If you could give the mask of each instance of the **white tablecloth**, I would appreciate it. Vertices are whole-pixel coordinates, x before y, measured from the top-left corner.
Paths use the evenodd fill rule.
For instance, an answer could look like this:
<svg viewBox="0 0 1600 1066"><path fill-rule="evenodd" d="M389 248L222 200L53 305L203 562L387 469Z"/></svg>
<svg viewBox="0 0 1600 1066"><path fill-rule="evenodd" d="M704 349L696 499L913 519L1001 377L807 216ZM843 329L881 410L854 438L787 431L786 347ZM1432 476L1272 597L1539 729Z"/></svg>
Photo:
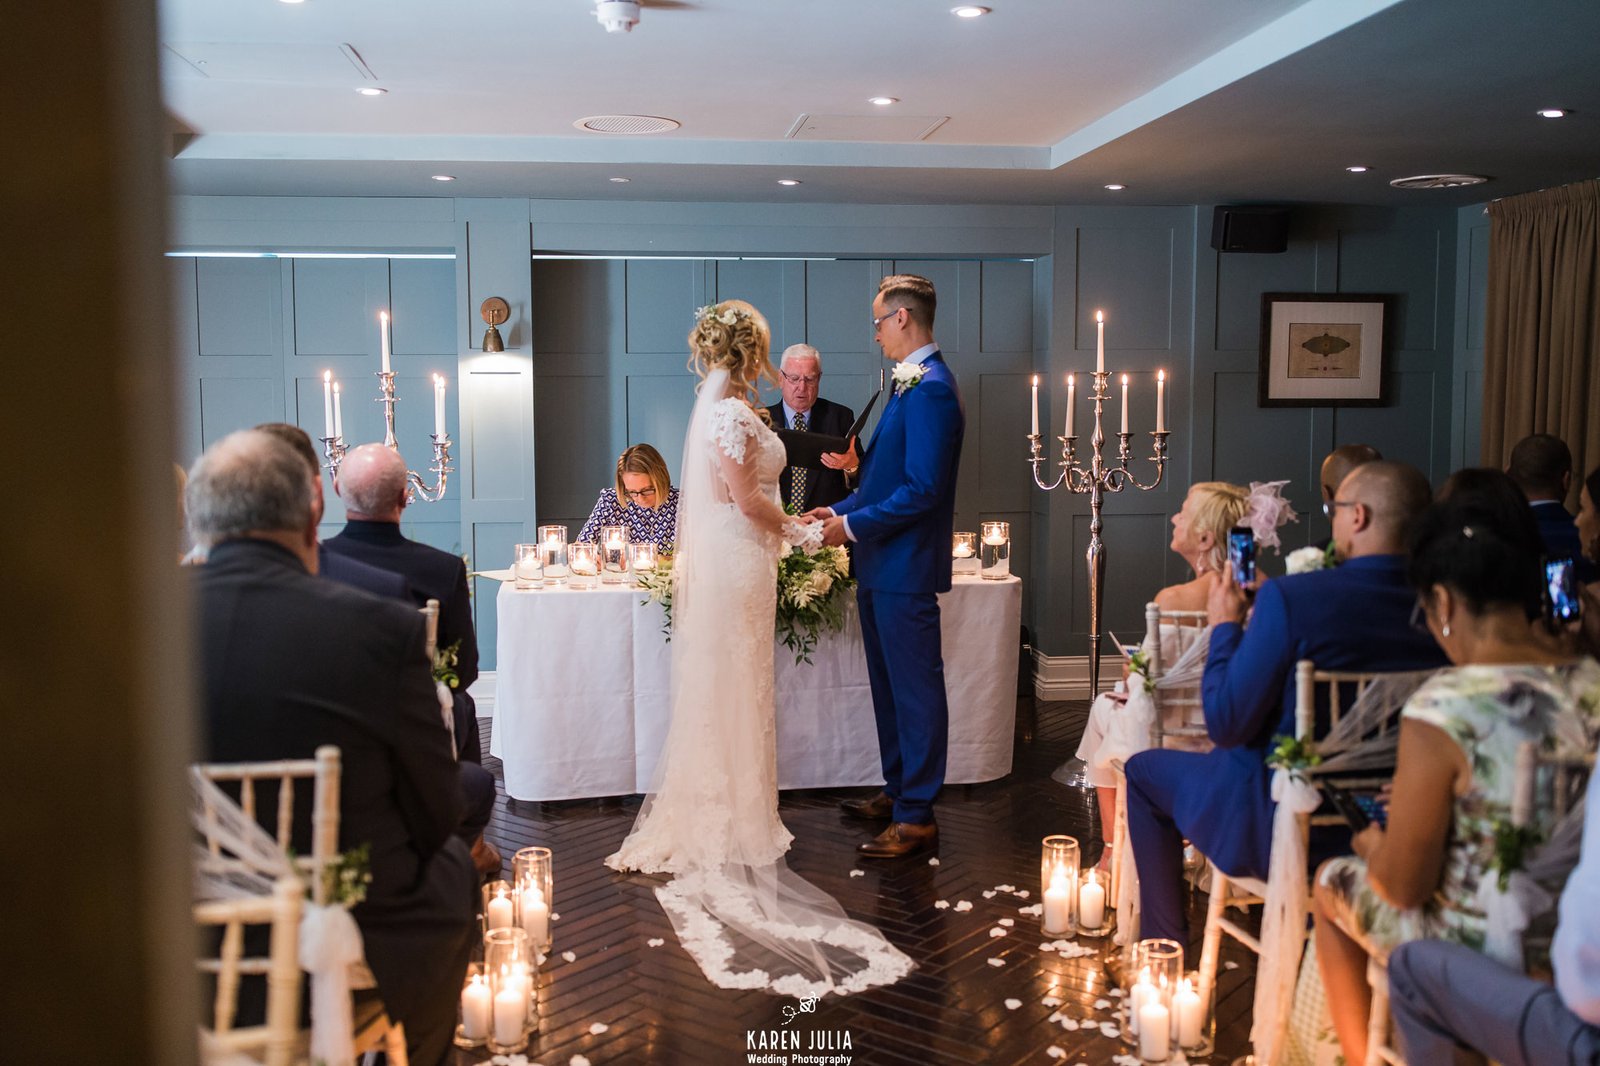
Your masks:
<svg viewBox="0 0 1600 1066"><path fill-rule="evenodd" d="M520 800L550 800L630 794L647 791L669 725L670 646L662 634L663 611L635 588L517 590L506 582L498 594L497 683L490 753L503 760L507 794ZM1006 776L1012 765L1022 587L1015 576L1001 582L958 576L951 591L940 596L944 665L950 713L948 784L976 783ZM788 789L881 784L883 780L859 623L852 603L844 633L822 637L809 664L796 665L792 651L776 647L777 737L780 788Z"/></svg>

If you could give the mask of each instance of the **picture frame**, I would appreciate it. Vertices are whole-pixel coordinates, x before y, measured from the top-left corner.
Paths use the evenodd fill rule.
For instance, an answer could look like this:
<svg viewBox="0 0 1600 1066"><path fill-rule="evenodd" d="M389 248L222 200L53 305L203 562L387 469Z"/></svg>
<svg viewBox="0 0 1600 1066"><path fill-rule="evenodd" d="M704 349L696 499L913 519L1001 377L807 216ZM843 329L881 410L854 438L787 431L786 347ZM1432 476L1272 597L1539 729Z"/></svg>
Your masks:
<svg viewBox="0 0 1600 1066"><path fill-rule="evenodd" d="M1374 407L1387 405L1390 401L1386 335L1392 322L1394 297L1387 294L1307 293L1263 293L1258 392L1258 407Z"/></svg>

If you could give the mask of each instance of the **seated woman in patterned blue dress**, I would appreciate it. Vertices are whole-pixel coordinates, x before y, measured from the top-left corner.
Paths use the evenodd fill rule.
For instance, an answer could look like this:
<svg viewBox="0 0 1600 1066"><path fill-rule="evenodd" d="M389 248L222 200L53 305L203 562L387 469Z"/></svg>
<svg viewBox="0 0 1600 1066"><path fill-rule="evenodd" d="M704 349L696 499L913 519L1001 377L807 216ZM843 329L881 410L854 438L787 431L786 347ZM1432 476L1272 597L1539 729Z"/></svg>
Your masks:
<svg viewBox="0 0 1600 1066"><path fill-rule="evenodd" d="M626 449L617 461L615 487L602 490L590 516L575 539L582 542L598 542L601 526L620 525L627 527L629 540L634 543L655 542L659 551L670 552L675 538L678 498L678 490L671 486L669 473L661 454L649 444L637 444Z"/></svg>

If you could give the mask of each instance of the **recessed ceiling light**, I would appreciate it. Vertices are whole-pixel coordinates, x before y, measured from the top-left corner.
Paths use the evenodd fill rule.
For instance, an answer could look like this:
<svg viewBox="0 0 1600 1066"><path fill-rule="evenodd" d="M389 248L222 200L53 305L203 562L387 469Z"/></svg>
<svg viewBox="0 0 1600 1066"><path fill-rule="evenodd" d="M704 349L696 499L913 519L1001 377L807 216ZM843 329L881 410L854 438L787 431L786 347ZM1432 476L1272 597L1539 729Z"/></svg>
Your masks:
<svg viewBox="0 0 1600 1066"><path fill-rule="evenodd" d="M898 102L897 98L885 96L876 96L869 99L869 103L878 106L889 106Z"/></svg>
<svg viewBox="0 0 1600 1066"><path fill-rule="evenodd" d="M1105 189L1111 191L1122 191L1127 187L1123 184L1117 183L1111 183L1104 186Z"/></svg>
<svg viewBox="0 0 1600 1066"><path fill-rule="evenodd" d="M359 94L366 96L380 96L386 94L387 90L383 88L367 86L358 87L355 91Z"/></svg>
<svg viewBox="0 0 1600 1066"><path fill-rule="evenodd" d="M799 179L783 178L781 179L777 179L777 183L784 186L797 186L802 183Z"/></svg>
<svg viewBox="0 0 1600 1066"><path fill-rule="evenodd" d="M1538 116L1549 119L1557 119L1565 117L1570 113L1566 109L1558 108L1546 108L1538 111Z"/></svg>
<svg viewBox="0 0 1600 1066"><path fill-rule="evenodd" d="M1353 165L1345 168L1348 172L1357 174L1369 172L1369 167L1362 165Z"/></svg>
<svg viewBox="0 0 1600 1066"><path fill-rule="evenodd" d="M448 182L456 180L455 176L446 174L436 174L431 176L432 180L439 182Z"/></svg>
<svg viewBox="0 0 1600 1066"><path fill-rule="evenodd" d="M299 4L305 1L303 0L280 0L280 2L287 4Z"/></svg>
<svg viewBox="0 0 1600 1066"><path fill-rule="evenodd" d="M623 184L628 183L632 180L628 177L617 176L607 179L612 183Z"/></svg>
<svg viewBox="0 0 1600 1066"><path fill-rule="evenodd" d="M961 5L951 9L951 13L960 18L970 19L979 17L991 13L992 9L986 6L970 5Z"/></svg>

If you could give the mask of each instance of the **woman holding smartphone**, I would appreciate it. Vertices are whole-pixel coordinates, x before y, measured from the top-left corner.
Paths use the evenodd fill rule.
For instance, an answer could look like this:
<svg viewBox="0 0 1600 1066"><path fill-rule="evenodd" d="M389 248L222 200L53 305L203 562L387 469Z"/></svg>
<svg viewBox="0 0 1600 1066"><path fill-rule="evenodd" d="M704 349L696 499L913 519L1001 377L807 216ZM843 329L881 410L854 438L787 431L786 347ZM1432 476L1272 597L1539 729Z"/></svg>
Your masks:
<svg viewBox="0 0 1600 1066"><path fill-rule="evenodd" d="M1600 727L1600 664L1556 651L1528 623L1528 606L1540 597L1540 541L1530 513L1524 523L1466 493L1432 505L1413 533L1408 576L1418 594L1417 625L1425 625L1454 665L1426 683L1404 706L1387 830L1371 824L1353 837L1355 856L1332 859L1321 866L1315 883L1316 949L1332 1020L1347 1062L1364 1062L1370 1001L1365 973L1368 952L1382 956L1404 941L1426 938L1449 939L1482 950L1486 932L1479 885L1494 877L1496 829L1509 825L1516 751L1525 741L1537 741L1550 751L1576 754L1593 750ZM1541 833L1550 829L1548 811L1534 818Z"/></svg>

